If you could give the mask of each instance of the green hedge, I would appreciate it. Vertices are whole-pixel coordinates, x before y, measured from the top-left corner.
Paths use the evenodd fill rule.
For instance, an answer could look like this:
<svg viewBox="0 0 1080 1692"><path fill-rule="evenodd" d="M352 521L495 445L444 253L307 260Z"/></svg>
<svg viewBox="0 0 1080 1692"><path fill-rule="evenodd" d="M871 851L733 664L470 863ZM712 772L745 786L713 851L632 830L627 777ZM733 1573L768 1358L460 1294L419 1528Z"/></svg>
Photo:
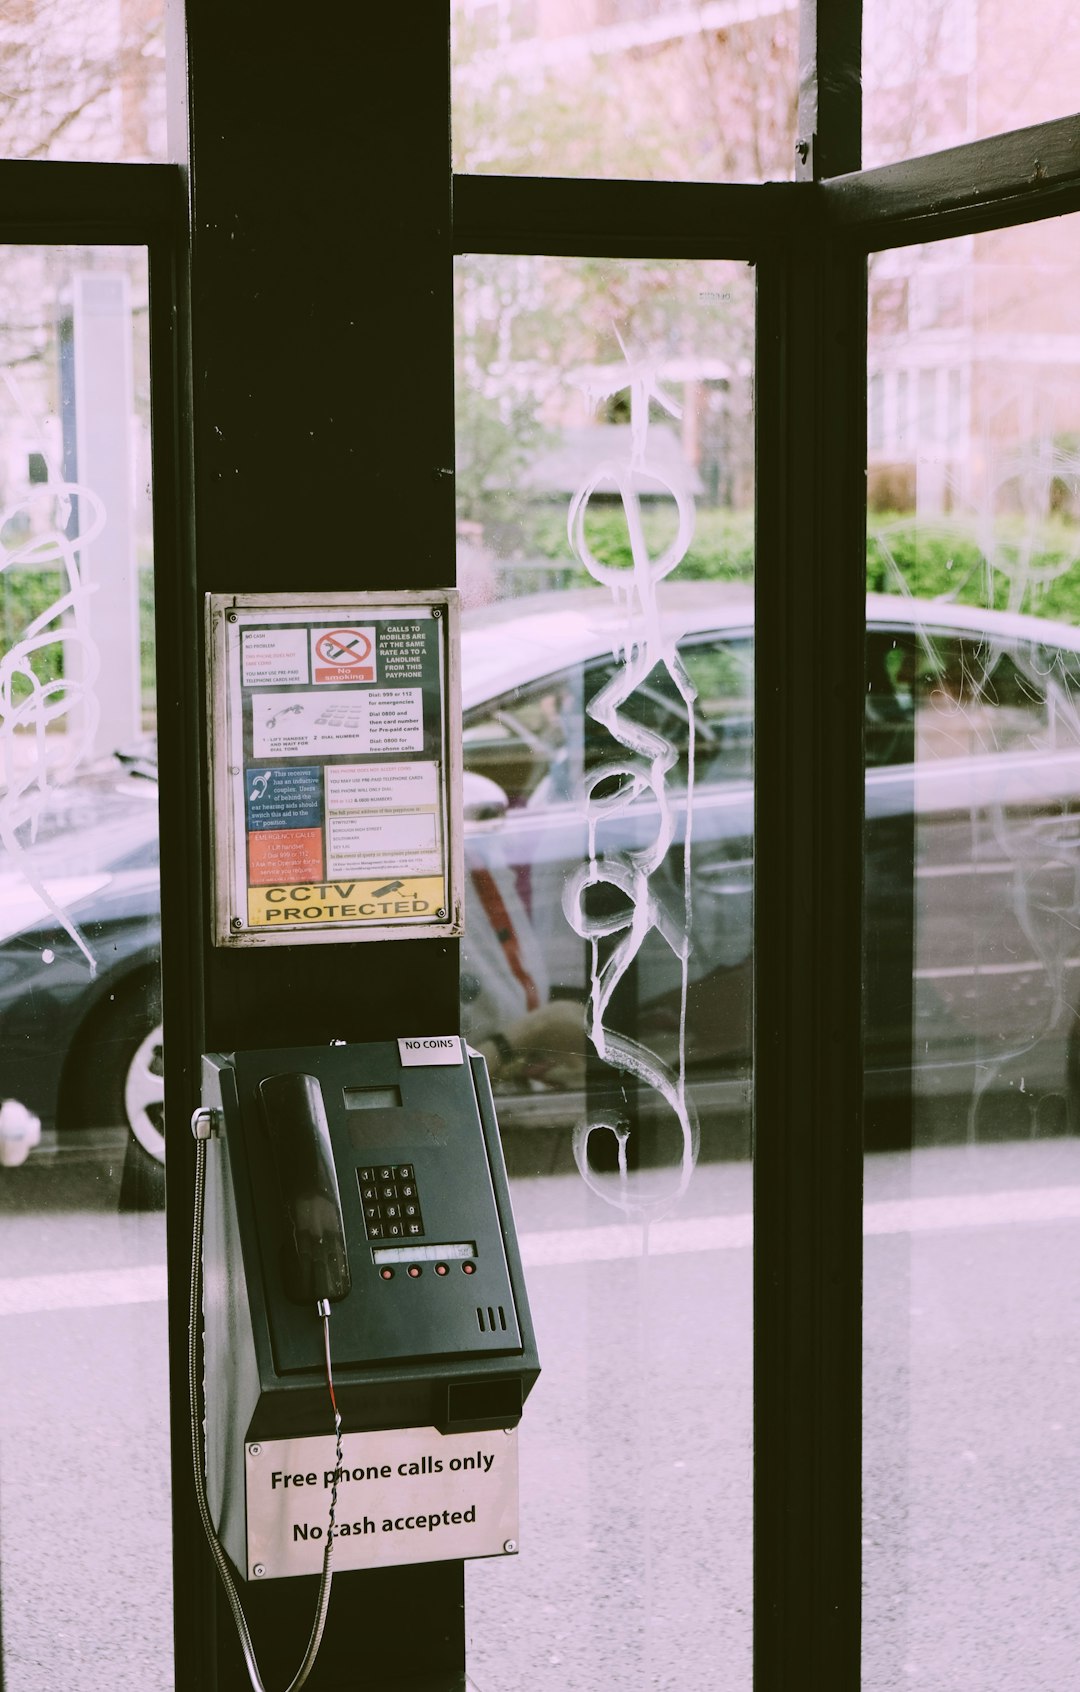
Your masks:
<svg viewBox="0 0 1080 1692"><path fill-rule="evenodd" d="M934 598L944 595L967 604L1019 609L1080 625L1080 529L1060 518L1044 520L1035 546L1020 519L1001 518L994 528L989 566L978 542L958 524L919 525L907 515L875 515L867 543L867 587L871 590ZM681 579L751 581L755 570L752 514L707 508L698 512L693 541L677 572ZM54 603L62 588L59 571L20 569L0 573L0 650L8 651L34 619ZM589 584L592 577L570 557L564 513L553 509L530 513L524 538L529 557L564 565L563 583L568 586ZM586 514L586 538L596 557L609 566L630 569L631 559L628 531L621 507L592 505ZM145 701L153 698L152 570L140 569L140 616L142 632L142 681ZM674 537L675 527L670 507L643 510L643 529L651 554L656 555ZM41 680L51 680L61 673L60 645L51 643L35 656L34 669Z"/></svg>
<svg viewBox="0 0 1080 1692"><path fill-rule="evenodd" d="M692 544L678 569L680 579L752 580L754 563L753 515L715 509L698 512ZM586 514L585 538L596 559L608 566L630 568L632 561L628 531L621 508L592 505ZM565 513L545 512L531 518L527 543L537 556L570 563ZM645 538L651 554L656 556L675 536L675 523L669 508L643 510L642 517ZM574 582L589 583L592 579L581 566L572 566Z"/></svg>
<svg viewBox="0 0 1080 1692"><path fill-rule="evenodd" d="M18 567L0 573L0 652L7 653L22 638L35 619L48 611L66 591L66 575L59 570ZM155 669L153 607L153 571L145 564L139 571L140 624L140 665L144 712L153 709ZM61 642L49 640L33 653L32 670L40 682L50 682L63 675ZM28 685L16 681L14 688L16 702L29 692Z"/></svg>
<svg viewBox="0 0 1080 1692"><path fill-rule="evenodd" d="M1018 610L1073 624L1080 624L1080 530L1060 519L1045 519L1034 538L1020 519L999 518L985 553L978 541L959 527L942 524L933 528L900 518L875 520L867 541L867 586L881 592L907 592L927 600L944 595L960 603Z"/></svg>
<svg viewBox="0 0 1080 1692"><path fill-rule="evenodd" d="M963 603L1021 610L1080 625L1080 529L1057 517L1042 522L1035 544L1021 519L1000 518L994 528L989 564L977 539L958 524L918 525L910 516L887 514L874 516L867 542L867 588L872 591L902 593L929 599L944 595ZM698 513L693 541L677 572L681 579L752 580L754 567L753 520L750 514L708 509ZM630 568L631 556L626 523L620 508L592 506L586 516L586 539L596 557L608 566ZM527 541L536 556L567 563L572 583L591 581L586 571L571 563L564 515L546 511L531 520ZM674 522L668 511L643 510L643 526L650 553L657 554L674 535Z"/></svg>

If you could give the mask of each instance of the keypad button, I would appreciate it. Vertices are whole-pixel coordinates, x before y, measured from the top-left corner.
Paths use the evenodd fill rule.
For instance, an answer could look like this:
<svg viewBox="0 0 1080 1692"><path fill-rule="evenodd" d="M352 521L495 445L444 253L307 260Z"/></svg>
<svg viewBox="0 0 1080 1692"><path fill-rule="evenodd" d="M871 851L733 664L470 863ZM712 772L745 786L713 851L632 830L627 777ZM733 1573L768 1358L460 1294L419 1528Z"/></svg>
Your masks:
<svg viewBox="0 0 1080 1692"><path fill-rule="evenodd" d="M378 1197L378 1188L373 1184L367 1184L361 1186L361 1198L364 1203L377 1201Z"/></svg>
<svg viewBox="0 0 1080 1692"><path fill-rule="evenodd" d="M359 1181L362 1183L369 1183L374 1179L371 1167L361 1167L357 1172Z"/></svg>
<svg viewBox="0 0 1080 1692"><path fill-rule="evenodd" d="M415 1197L416 1191L415 1185L410 1182L402 1182L399 1187L400 1194L404 1198L411 1198Z"/></svg>
<svg viewBox="0 0 1080 1692"><path fill-rule="evenodd" d="M412 1180L414 1176L414 1170L411 1164L397 1165L395 1169L395 1174L398 1179L405 1180Z"/></svg>
<svg viewBox="0 0 1080 1692"><path fill-rule="evenodd" d="M383 1183L379 1189L379 1197L384 1200L392 1200L398 1198L398 1190L396 1184L392 1183Z"/></svg>
<svg viewBox="0 0 1080 1692"><path fill-rule="evenodd" d="M370 1221L378 1220L381 1214L380 1207L376 1204L369 1204L364 1207L365 1218Z"/></svg>
<svg viewBox="0 0 1080 1692"><path fill-rule="evenodd" d="M384 1231L387 1237L401 1237L403 1234L403 1225L399 1222L386 1223Z"/></svg>
<svg viewBox="0 0 1080 1692"><path fill-rule="evenodd" d="M388 1181L394 1178L395 1170L390 1166L383 1166L378 1169L378 1179L381 1181Z"/></svg>
<svg viewBox="0 0 1080 1692"><path fill-rule="evenodd" d="M384 1207L384 1213L387 1218L396 1219L400 1219L401 1213L401 1205L390 1203Z"/></svg>
<svg viewBox="0 0 1080 1692"><path fill-rule="evenodd" d="M422 1234L423 1230L422 1223L418 1222L405 1223L405 1231L410 1237Z"/></svg>

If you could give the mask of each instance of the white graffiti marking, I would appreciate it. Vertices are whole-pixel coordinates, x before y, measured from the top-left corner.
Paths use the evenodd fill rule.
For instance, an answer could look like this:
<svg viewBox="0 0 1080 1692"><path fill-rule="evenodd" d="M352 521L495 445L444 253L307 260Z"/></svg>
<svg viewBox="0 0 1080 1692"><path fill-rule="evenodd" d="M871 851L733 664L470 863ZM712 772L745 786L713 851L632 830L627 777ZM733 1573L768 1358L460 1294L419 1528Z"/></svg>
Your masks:
<svg viewBox="0 0 1080 1692"><path fill-rule="evenodd" d="M1031 980L1022 1010L1017 999L1009 1039L996 1023L987 1035L987 988L999 942L995 936L976 937L973 960L980 984L960 999L954 982L920 967L922 948L931 946L933 930L927 911L933 890L927 870L920 871L916 954L917 1008L933 1027L958 1026L978 1051L968 1113L968 1138L977 1140L980 1109L1003 1085L1003 1073L1019 1075L1018 1094L1025 1094L1024 1060L1056 1031L1068 1030L1075 1016L1072 955L1080 921L1080 865L1077 861L1075 795L1066 791L1033 810L1009 788L1006 762L997 796L968 775L976 790L966 805L972 858L1000 866L1002 894L1026 943ZM974 506L928 522L906 517L872 526L870 531L885 566L888 591L913 596L901 559L923 545L956 546L958 558L970 560L936 601L944 607L967 601L1029 615L1044 615L1044 599L1056 580L1080 566L1080 547L1065 527L1048 543L1047 520L1056 496L1080 501L1080 457L1031 420L1031 440L1009 450L995 449L989 431L984 449L985 469ZM1051 622L1045 640L1030 631L998 637L974 629L964 640L962 661L949 670L948 641L928 622L915 626L915 647L928 675L920 718L947 741L918 752L920 774L941 757L950 758L957 807L965 804L963 783L969 766L950 757L965 740L980 757L1051 754L1068 761L1080 746L1080 692L1070 653L1054 646ZM1010 731L1010 711L996 706L999 665L1015 669L1018 691L1012 709L1024 728ZM1018 413L1024 412L1026 393L1018 389L1012 396Z"/></svg>
<svg viewBox="0 0 1080 1692"><path fill-rule="evenodd" d="M694 763L695 689L679 656L675 637L662 629L657 588L684 557L695 529L693 500L648 458L648 422L650 401L678 418L680 409L659 387L655 361L632 358L620 339L630 376L598 399L630 388L631 442L629 457L601 461L573 497L567 516L571 550L597 582L608 587L626 614L625 636L615 654L619 667L586 707L589 716L605 728L626 756L613 758L587 774L588 858L567 880L562 903L570 926L591 945L591 961L587 1032L598 1056L655 1089L674 1113L682 1133L677 1183L659 1194L630 1199L626 1153L628 1130L621 1118L580 1122L574 1133L574 1155L584 1181L606 1198L609 1192L596 1181L588 1162L588 1138L598 1129L614 1133L619 1143L620 1207L646 1218L668 1209L687 1188L697 1157L699 1136L694 1106L686 1090L686 1017L691 916L690 861ZM654 928L679 960L681 989L678 1061L674 1070L638 1040L610 1028L606 1019L614 992ZM671 849L679 822L666 782L679 757L676 745L622 713L622 707L659 664L665 669L684 703L689 730L685 798L682 923L676 922L653 893L649 880ZM609 567L594 556L585 535L587 505L599 486L614 481L625 514L633 562L629 570ZM622 851L597 853L597 824L625 814L641 796L650 796L658 813L655 838L646 845ZM638 489L644 476L666 488L676 504L676 536L656 559L650 555L643 529ZM597 917L586 909L590 889L606 887L621 896L617 914ZM615 941L601 963L601 941Z"/></svg>
<svg viewBox="0 0 1080 1692"><path fill-rule="evenodd" d="M0 755L7 785L0 797L0 841L10 859L86 958L92 973L97 965L84 936L35 871L29 851L51 791L65 783L90 754L99 716L95 688L100 665L98 652L87 625L87 599L91 590L83 581L78 553L102 532L106 518L103 502L90 488L64 481L40 443L49 479L0 512L0 574L21 566L59 574L61 588L55 601L30 621L11 648L0 656ZM29 424L33 421L13 376L0 372L17 410ZM75 539L66 533L74 498L78 499L79 533ZM9 535L21 537L9 546L3 540ZM59 671L53 677L42 677L46 668Z"/></svg>

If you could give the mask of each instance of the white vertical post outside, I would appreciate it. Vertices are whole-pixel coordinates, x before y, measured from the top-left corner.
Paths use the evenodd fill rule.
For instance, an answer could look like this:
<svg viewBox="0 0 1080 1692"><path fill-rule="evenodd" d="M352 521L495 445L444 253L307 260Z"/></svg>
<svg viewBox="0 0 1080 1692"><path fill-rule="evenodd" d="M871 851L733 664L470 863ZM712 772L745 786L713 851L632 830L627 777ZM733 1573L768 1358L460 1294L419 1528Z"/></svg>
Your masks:
<svg viewBox="0 0 1080 1692"><path fill-rule="evenodd" d="M141 731L141 696L138 568L134 529L133 442L134 392L130 282L123 272L79 272L72 278L72 318L77 482L97 494L105 508L105 528L89 546L78 543L82 580L93 588L87 599L87 622L101 659L97 690L99 716L93 751L98 756L131 746Z"/></svg>

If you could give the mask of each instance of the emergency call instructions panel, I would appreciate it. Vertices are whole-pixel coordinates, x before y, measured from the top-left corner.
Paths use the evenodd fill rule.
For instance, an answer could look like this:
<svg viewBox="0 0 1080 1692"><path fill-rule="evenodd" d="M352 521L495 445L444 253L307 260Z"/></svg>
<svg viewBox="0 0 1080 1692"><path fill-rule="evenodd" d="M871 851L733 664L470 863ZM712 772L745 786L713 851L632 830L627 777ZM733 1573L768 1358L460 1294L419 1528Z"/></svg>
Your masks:
<svg viewBox="0 0 1080 1692"><path fill-rule="evenodd" d="M397 1043L237 1053L232 1059L262 1274L267 1289L266 1310L275 1367L279 1373L322 1368L321 1334L308 1308L288 1292L292 1226L267 1128L265 1102L271 1077L302 1073L320 1094L335 1167L348 1264L347 1291L334 1305L332 1329L335 1367L372 1367L435 1355L458 1359L522 1352L522 1342L503 1233L512 1227L503 1183L495 1182L486 1135L498 1129L482 1120L472 1068L459 1041L460 1062L413 1068L401 1065ZM309 1200L318 1224L319 1195Z"/></svg>

